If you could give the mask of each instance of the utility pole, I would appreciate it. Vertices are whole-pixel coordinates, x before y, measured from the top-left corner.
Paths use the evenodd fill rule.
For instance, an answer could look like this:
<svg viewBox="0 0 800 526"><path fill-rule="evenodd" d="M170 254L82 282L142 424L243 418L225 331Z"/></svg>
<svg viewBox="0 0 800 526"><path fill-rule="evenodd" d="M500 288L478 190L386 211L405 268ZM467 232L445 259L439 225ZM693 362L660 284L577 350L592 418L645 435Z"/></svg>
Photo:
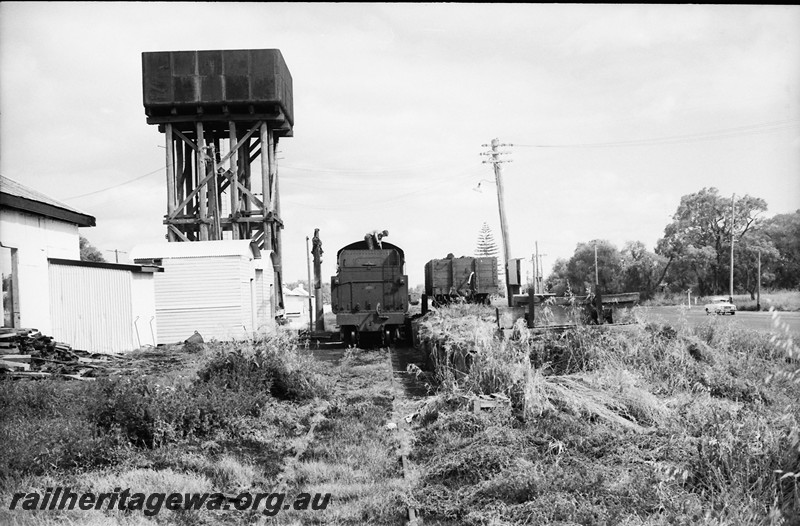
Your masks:
<svg viewBox="0 0 800 526"><path fill-rule="evenodd" d="M315 315L315 327L318 332L324 332L324 315L321 276L321 257L323 252L321 240L319 236L319 229L317 228L312 239L312 252L314 264L314 292L316 312Z"/></svg>
<svg viewBox="0 0 800 526"><path fill-rule="evenodd" d="M116 249L111 250L109 249L105 249L102 251L110 252L114 252L115 254L115 262L119 264L119 255L120 253L125 254L127 254L127 252Z"/></svg>
<svg viewBox="0 0 800 526"><path fill-rule="evenodd" d="M599 286L599 281L598 262L597 247L595 243L594 250L594 257L595 275L595 279L596 291Z"/></svg>
<svg viewBox="0 0 800 526"><path fill-rule="evenodd" d="M540 259L548 254L540 254L538 248L538 241L535 241L535 251L533 255L534 265L534 289L535 293L540 294L544 294L543 285L543 266Z"/></svg>
<svg viewBox="0 0 800 526"><path fill-rule="evenodd" d="M732 301L734 286L734 234L735 212L735 194L733 194L731 204L731 240L730 263L730 276L729 299Z"/></svg>
<svg viewBox="0 0 800 526"><path fill-rule="evenodd" d="M758 260L757 271L758 275L757 282L757 303L756 308L759 312L761 308L760 303L761 278L761 252L758 248Z"/></svg>
<svg viewBox="0 0 800 526"><path fill-rule="evenodd" d="M308 284L309 288L308 293L308 299L309 325L309 334L313 333L313 311L311 290L311 266L309 244L309 238L310 237L306 236L307 260L307 268Z"/></svg>
<svg viewBox="0 0 800 526"><path fill-rule="evenodd" d="M602 304L601 293L599 286L599 276L598 265L597 246L595 242L594 249L595 280L595 289L594 293L595 299L595 307L597 314L597 322L599 326L603 324L604 313Z"/></svg>
<svg viewBox="0 0 800 526"><path fill-rule="evenodd" d="M539 275L540 289L540 293L542 294L544 293L543 280L543 267L542 258L548 255L549 254L545 254L539 253L538 256L539 260L538 263Z"/></svg>
<svg viewBox="0 0 800 526"><path fill-rule="evenodd" d="M499 164L512 161L508 160L501 160L499 156L508 152L499 152L498 147L509 147L513 144L501 144L497 138L492 140L490 145L485 144L481 147L487 147L491 146L491 151L487 152L482 152L481 155L491 156L482 163L492 164L494 172L497 190L498 204L503 242L503 249L508 306L513 306L513 295L519 291L519 285L511 285L509 278L509 264L511 257L511 252L509 238L509 230L505 212L501 165Z"/></svg>

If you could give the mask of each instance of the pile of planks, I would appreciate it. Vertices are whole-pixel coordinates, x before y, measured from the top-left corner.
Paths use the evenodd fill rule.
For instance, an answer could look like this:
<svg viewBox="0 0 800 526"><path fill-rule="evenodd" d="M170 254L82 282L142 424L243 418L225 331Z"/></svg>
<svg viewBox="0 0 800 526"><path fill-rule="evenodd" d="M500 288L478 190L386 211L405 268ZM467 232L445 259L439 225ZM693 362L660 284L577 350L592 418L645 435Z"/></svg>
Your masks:
<svg viewBox="0 0 800 526"><path fill-rule="evenodd" d="M0 328L0 375L17 378L43 378L55 376L79 380L94 380L106 367L109 362L108 358L82 351L72 349L70 345L56 341L51 337L41 334L37 329L24 329Z"/></svg>

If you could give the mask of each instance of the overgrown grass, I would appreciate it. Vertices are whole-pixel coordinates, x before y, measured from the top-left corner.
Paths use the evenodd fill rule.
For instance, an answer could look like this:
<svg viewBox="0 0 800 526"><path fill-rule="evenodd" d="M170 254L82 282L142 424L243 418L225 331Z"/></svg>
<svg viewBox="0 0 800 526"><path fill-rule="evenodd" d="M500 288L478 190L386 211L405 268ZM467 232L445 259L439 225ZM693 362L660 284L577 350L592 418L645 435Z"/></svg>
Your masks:
<svg viewBox="0 0 800 526"><path fill-rule="evenodd" d="M10 491L44 491L44 487L71 486L74 491L110 491L115 487L130 487L137 491L171 492L193 487L199 491L269 491L297 434L311 419L316 398L330 396L332 384L320 365L297 348L297 341L284 332L259 341L208 344L204 349L174 351L191 353L200 363L196 377L183 381L171 370L162 370L162 375L127 375L102 378L94 382L72 382L55 380L23 381L0 379L0 482L3 503L10 502ZM13 512L0 509L0 523L43 524L97 523L120 524L132 522L121 512L107 516L102 512ZM170 524L238 523L241 517L204 512L168 513Z"/></svg>
<svg viewBox="0 0 800 526"><path fill-rule="evenodd" d="M767 310L773 308L779 311L800 311L800 290L762 290L760 300L761 310ZM642 303L646 306L669 306L686 305L688 299L686 293L657 293L650 299ZM738 294L733 296L733 301L739 311L756 311L757 301L748 294ZM698 297L692 294L692 303L701 306L709 302L712 296L704 297ZM727 292L714 296L727 296Z"/></svg>
<svg viewBox="0 0 800 526"><path fill-rule="evenodd" d="M762 292L760 299L761 310L767 310L771 308L780 311L800 311L800 291L786 290L780 290L778 291L772 291ZM734 302L738 310L747 311L755 311L757 306L757 299L752 299L749 294L733 296Z"/></svg>
<svg viewBox="0 0 800 526"><path fill-rule="evenodd" d="M800 524L800 497L798 493L800 415L797 352L788 332L775 337L711 319L694 329L685 324L675 327L645 320L624 328L585 328L533 337L521 329L517 340L500 340L482 313L443 309L427 318L420 334L442 338L436 363L441 393L422 410L415 451L424 473L409 499L425 513L426 523L481 524L489 523L670 524ZM511 398L510 410L478 415L469 412L469 396L500 392Z"/></svg>

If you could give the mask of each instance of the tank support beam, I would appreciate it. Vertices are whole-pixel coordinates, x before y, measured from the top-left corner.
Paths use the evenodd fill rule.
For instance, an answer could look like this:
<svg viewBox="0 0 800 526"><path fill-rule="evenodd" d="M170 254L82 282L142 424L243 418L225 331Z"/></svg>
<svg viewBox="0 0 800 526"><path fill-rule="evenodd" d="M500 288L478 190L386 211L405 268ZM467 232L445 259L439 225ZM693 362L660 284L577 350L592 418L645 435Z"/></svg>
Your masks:
<svg viewBox="0 0 800 526"><path fill-rule="evenodd" d="M166 123L161 126L165 134L166 149L167 210L164 220L169 241L181 242L229 239L252 239L261 250L272 251L272 262L275 273L273 305L283 309L281 255L281 232L283 224L280 218L280 199L276 158L277 138L275 130L267 120L245 123L247 128L240 128L242 120L225 122L196 121L189 126ZM261 170L258 187L252 188L252 165L257 162ZM248 129L242 135L240 129Z"/></svg>

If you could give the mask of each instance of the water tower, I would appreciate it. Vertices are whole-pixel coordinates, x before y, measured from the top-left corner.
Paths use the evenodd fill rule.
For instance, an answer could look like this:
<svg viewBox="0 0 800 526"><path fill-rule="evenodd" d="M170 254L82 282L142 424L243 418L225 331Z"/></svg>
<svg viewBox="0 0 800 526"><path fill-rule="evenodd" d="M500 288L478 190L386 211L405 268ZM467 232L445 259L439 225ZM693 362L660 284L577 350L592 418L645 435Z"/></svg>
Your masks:
<svg viewBox="0 0 800 526"><path fill-rule="evenodd" d="M271 250L277 294L281 289L281 220L276 151L279 138L292 136L293 124L292 78L280 51L276 49L250 50L163 51L142 53L144 107L148 124L157 125L160 132L165 134L167 198L167 211L164 221L169 242L186 242L230 239L239 240L250 239L262 250Z"/></svg>

